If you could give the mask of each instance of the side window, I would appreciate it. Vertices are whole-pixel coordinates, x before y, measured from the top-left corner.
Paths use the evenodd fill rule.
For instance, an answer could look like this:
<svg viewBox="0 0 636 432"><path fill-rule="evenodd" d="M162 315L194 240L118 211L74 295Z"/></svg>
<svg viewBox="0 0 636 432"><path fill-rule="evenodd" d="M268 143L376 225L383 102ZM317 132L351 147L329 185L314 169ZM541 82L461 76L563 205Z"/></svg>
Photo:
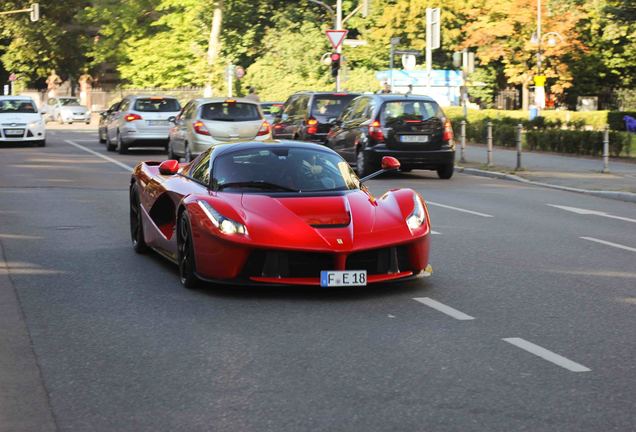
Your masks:
<svg viewBox="0 0 636 432"><path fill-rule="evenodd" d="M290 116L294 114L295 106L298 100L298 97L292 96L288 101L286 104L285 108L284 113Z"/></svg>
<svg viewBox="0 0 636 432"><path fill-rule="evenodd" d="M367 98L362 98L357 102L355 107L354 107L352 115L352 119L359 120L363 120L364 118L365 113L369 104L369 99Z"/></svg>
<svg viewBox="0 0 636 432"><path fill-rule="evenodd" d="M203 184L208 185L210 180L210 152L208 152L198 161L191 171L190 177Z"/></svg>
<svg viewBox="0 0 636 432"><path fill-rule="evenodd" d="M350 121L353 117L353 113L354 113L359 102L360 101L354 100L343 110L343 112L341 116L341 120L344 122Z"/></svg>
<svg viewBox="0 0 636 432"><path fill-rule="evenodd" d="M121 112L127 111L130 105L130 101L128 99L124 99L120 104L119 107L119 111L123 111Z"/></svg>
<svg viewBox="0 0 636 432"><path fill-rule="evenodd" d="M191 101L184 106L181 112L177 115L177 119L183 119L188 118L188 112L194 103Z"/></svg>
<svg viewBox="0 0 636 432"><path fill-rule="evenodd" d="M298 109L296 115L304 117L308 114L308 106L309 104L310 96L306 95L308 96L301 96L298 101Z"/></svg>

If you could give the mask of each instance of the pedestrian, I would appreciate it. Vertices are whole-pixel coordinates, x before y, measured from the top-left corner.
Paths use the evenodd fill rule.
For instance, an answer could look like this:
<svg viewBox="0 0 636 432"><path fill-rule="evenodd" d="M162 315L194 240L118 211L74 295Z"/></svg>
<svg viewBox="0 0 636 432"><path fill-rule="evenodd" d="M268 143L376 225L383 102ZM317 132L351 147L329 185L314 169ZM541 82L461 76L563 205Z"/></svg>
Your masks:
<svg viewBox="0 0 636 432"><path fill-rule="evenodd" d="M388 82L389 81L385 81L382 89L378 91L378 94L387 94L391 93L391 87Z"/></svg>
<svg viewBox="0 0 636 432"><path fill-rule="evenodd" d="M407 95L411 95L413 91L413 86L414 85L410 84L408 85L408 89L406 93L404 94Z"/></svg>
<svg viewBox="0 0 636 432"><path fill-rule="evenodd" d="M250 86L249 88L248 86L248 95L244 98L250 100L257 102L260 102L260 98L256 92L256 90L254 87Z"/></svg>

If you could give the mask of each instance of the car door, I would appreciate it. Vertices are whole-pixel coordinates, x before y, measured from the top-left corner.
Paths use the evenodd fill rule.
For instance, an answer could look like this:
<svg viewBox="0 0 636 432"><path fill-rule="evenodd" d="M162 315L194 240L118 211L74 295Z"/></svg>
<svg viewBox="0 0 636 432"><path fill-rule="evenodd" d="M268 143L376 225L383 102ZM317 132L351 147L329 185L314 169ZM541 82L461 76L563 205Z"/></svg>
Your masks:
<svg viewBox="0 0 636 432"><path fill-rule="evenodd" d="M175 140L173 144L173 151L180 155L185 153L185 144L188 139L188 136L190 132L190 127L198 107L196 101L192 100L186 104L181 114L176 118L174 133Z"/></svg>
<svg viewBox="0 0 636 432"><path fill-rule="evenodd" d="M292 120L295 115L295 113L298 109L298 102L300 98L300 95L293 95L285 103L283 111L279 120L277 120L273 127L273 131L275 139L291 139L293 136L293 124Z"/></svg>
<svg viewBox="0 0 636 432"><path fill-rule="evenodd" d="M117 133L124 115L130 105L130 99L123 99L120 103L115 111L111 115L108 122L107 127L107 134L109 139L113 142L116 140Z"/></svg>

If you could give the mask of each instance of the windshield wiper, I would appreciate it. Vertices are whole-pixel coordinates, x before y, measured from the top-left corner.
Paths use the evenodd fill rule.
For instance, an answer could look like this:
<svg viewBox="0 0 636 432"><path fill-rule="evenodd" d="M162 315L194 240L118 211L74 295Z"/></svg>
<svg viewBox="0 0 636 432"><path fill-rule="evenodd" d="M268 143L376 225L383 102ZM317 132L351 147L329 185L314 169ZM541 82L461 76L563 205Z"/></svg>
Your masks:
<svg viewBox="0 0 636 432"><path fill-rule="evenodd" d="M246 181L244 182L232 182L220 184L217 186L217 190L222 190L229 187L246 188L257 188L273 190L278 190L290 192L301 192L298 190L294 189L268 182L264 181Z"/></svg>

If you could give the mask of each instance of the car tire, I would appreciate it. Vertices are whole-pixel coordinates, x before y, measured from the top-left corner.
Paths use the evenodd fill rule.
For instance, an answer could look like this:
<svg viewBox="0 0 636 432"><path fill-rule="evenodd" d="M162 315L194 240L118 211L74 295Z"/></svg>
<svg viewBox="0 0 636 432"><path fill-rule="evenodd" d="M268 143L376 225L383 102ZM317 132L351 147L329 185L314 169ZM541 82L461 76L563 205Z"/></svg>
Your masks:
<svg viewBox="0 0 636 432"><path fill-rule="evenodd" d="M148 249L148 247L145 241L143 232L142 213L138 188L136 183L132 183L130 190L130 229L133 248L139 254L145 253Z"/></svg>
<svg viewBox="0 0 636 432"><path fill-rule="evenodd" d="M177 258L179 269L180 281L185 288L192 289L196 288L200 285L200 281L196 275L196 264L194 258L194 249L192 241L191 226L187 213L185 211L179 216L177 234Z"/></svg>
<svg viewBox="0 0 636 432"><path fill-rule="evenodd" d="M119 132L118 130L116 138L116 148L119 154L127 154L128 152L128 144L123 141Z"/></svg>
<svg viewBox="0 0 636 432"><path fill-rule="evenodd" d="M356 156L356 171L359 177L364 177L372 173L374 169L368 153L363 151L363 149L358 149Z"/></svg>
<svg viewBox="0 0 636 432"><path fill-rule="evenodd" d="M102 144L106 143L106 140L103 135L103 131L100 129L98 132L99 139L99 143Z"/></svg>
<svg viewBox="0 0 636 432"><path fill-rule="evenodd" d="M107 130L105 139L106 143L106 147L107 151L114 151L116 147L116 145L112 143L109 136Z"/></svg>
<svg viewBox="0 0 636 432"><path fill-rule="evenodd" d="M450 179L452 176L454 172L454 165L452 163L441 166L437 169L437 173L440 179Z"/></svg>

